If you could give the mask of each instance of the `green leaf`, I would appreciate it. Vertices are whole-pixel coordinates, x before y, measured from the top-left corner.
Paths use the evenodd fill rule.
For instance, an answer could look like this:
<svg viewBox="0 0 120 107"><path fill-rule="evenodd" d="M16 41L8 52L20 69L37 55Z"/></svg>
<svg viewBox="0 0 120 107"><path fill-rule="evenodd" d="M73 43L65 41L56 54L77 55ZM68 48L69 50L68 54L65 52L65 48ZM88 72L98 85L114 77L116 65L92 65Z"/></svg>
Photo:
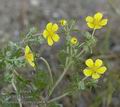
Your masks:
<svg viewBox="0 0 120 107"><path fill-rule="evenodd" d="M84 32L85 42L84 47L83 47L86 52L89 52L89 50L92 54L92 49L95 45L96 44L96 40L95 36L93 36L88 32Z"/></svg>
<svg viewBox="0 0 120 107"><path fill-rule="evenodd" d="M78 88L81 90L85 90L85 85L84 81L80 81L78 84Z"/></svg>
<svg viewBox="0 0 120 107"><path fill-rule="evenodd" d="M10 73L12 72L5 72L4 79L5 82L11 82L12 77L13 79L13 74Z"/></svg>
<svg viewBox="0 0 120 107"><path fill-rule="evenodd" d="M48 73L44 71L38 71L35 76L33 82L37 88L42 90L43 89L47 88L50 84L49 80L50 82L50 79Z"/></svg>

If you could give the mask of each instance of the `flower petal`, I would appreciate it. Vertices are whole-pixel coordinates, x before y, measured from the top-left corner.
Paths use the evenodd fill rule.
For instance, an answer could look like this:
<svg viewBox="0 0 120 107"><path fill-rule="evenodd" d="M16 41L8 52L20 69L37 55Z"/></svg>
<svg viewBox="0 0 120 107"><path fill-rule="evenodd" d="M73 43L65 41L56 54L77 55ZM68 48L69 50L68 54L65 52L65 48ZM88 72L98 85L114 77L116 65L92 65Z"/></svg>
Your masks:
<svg viewBox="0 0 120 107"><path fill-rule="evenodd" d="M30 46L26 46L25 51L26 51L25 54L25 58L32 67L34 67L35 66L34 61L34 56L29 47Z"/></svg>
<svg viewBox="0 0 120 107"><path fill-rule="evenodd" d="M101 74L105 74L103 73L108 69L104 66L102 67L100 67L97 71L97 73Z"/></svg>
<svg viewBox="0 0 120 107"><path fill-rule="evenodd" d="M87 23L88 27L93 29L94 28L94 24L90 23Z"/></svg>
<svg viewBox="0 0 120 107"><path fill-rule="evenodd" d="M35 67L35 63L33 62L29 62L29 64L33 67Z"/></svg>
<svg viewBox="0 0 120 107"><path fill-rule="evenodd" d="M46 38L50 35L49 34L47 30L44 30L43 33L43 37Z"/></svg>
<svg viewBox="0 0 120 107"><path fill-rule="evenodd" d="M102 19L103 15L102 13L98 12L94 15L94 18L98 21L100 21Z"/></svg>
<svg viewBox="0 0 120 107"><path fill-rule="evenodd" d="M89 16L86 17L86 22L92 23L93 21L93 17Z"/></svg>
<svg viewBox="0 0 120 107"><path fill-rule="evenodd" d="M102 66L103 63L101 59L97 59L95 62L95 66L98 67Z"/></svg>
<svg viewBox="0 0 120 107"><path fill-rule="evenodd" d="M83 72L85 76L91 76L92 75L92 71L88 69L84 69Z"/></svg>
<svg viewBox="0 0 120 107"><path fill-rule="evenodd" d="M72 37L70 41L72 45L73 44L74 45L78 43L78 39L76 37Z"/></svg>
<svg viewBox="0 0 120 107"><path fill-rule="evenodd" d="M53 24L52 28L52 32L53 30L54 32L58 30L58 25L57 24Z"/></svg>
<svg viewBox="0 0 120 107"><path fill-rule="evenodd" d="M52 29L53 24L50 22L49 22L46 27L48 31L51 31Z"/></svg>
<svg viewBox="0 0 120 107"><path fill-rule="evenodd" d="M65 26L67 23L67 21L63 19L61 20L60 21L61 26Z"/></svg>
<svg viewBox="0 0 120 107"><path fill-rule="evenodd" d="M53 41L51 37L49 37L47 38L48 42L48 45L51 46L53 45Z"/></svg>
<svg viewBox="0 0 120 107"><path fill-rule="evenodd" d="M59 41L60 38L58 34L54 34L52 37L52 38L55 42Z"/></svg>
<svg viewBox="0 0 120 107"><path fill-rule="evenodd" d="M101 25L97 25L93 28L97 29L101 29L103 27Z"/></svg>
<svg viewBox="0 0 120 107"><path fill-rule="evenodd" d="M27 45L25 48L25 54L27 54L31 51L29 46Z"/></svg>
<svg viewBox="0 0 120 107"><path fill-rule="evenodd" d="M100 23L100 25L105 26L107 24L108 20L109 19L103 19Z"/></svg>
<svg viewBox="0 0 120 107"><path fill-rule="evenodd" d="M26 55L27 60L30 61L34 61L34 57L32 53L28 53L30 54Z"/></svg>
<svg viewBox="0 0 120 107"><path fill-rule="evenodd" d="M85 63L88 67L93 67L94 63L92 59L87 59Z"/></svg>
<svg viewBox="0 0 120 107"><path fill-rule="evenodd" d="M96 73L93 73L92 76L93 79L99 79L100 77L100 75Z"/></svg>

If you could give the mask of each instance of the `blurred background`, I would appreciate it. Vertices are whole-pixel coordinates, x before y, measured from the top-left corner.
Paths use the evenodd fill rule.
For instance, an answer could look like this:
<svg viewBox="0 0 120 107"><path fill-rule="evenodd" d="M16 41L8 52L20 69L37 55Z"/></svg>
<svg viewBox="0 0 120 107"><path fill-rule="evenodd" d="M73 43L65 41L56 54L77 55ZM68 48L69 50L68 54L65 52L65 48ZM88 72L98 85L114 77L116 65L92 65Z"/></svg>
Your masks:
<svg viewBox="0 0 120 107"><path fill-rule="evenodd" d="M38 27L40 31L42 31L47 22L62 19L60 18L67 19L76 19L79 21L78 25L80 30L89 30L86 25L85 18L88 15L92 15L96 12L100 11L101 12L109 19L107 27L106 27L101 30L97 31L96 36L98 39L99 37L99 42L98 42L94 53L95 57L101 56L100 57L104 59L105 59L108 65L109 70L106 74L106 78L99 84L101 84L99 88L94 90L94 92L87 91L80 94L77 98L73 98L75 100L69 100L72 98L67 97L63 100L64 107L120 107L120 32L119 34L120 28L120 0L0 0L0 48L3 48L10 40L13 41L18 41L20 38L22 32L27 32L31 27L36 26ZM43 53L46 49L48 54L53 53L57 46L52 49L52 52L50 47L42 49ZM48 57L50 58L51 64L55 65L54 59L54 55L52 55ZM54 71L56 70L53 66Z"/></svg>

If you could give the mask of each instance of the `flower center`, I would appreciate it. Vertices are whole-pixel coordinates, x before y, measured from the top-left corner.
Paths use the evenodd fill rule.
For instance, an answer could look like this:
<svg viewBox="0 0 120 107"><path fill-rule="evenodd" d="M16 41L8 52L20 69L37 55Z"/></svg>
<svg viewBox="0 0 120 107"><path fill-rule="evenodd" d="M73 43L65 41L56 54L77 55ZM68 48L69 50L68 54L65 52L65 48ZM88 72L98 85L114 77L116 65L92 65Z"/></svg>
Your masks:
<svg viewBox="0 0 120 107"><path fill-rule="evenodd" d="M97 73L97 70L100 68L98 67L94 66L90 68L93 72L93 73Z"/></svg>
<svg viewBox="0 0 120 107"><path fill-rule="evenodd" d="M101 20L97 20L96 18L93 22L94 26L98 26Z"/></svg>

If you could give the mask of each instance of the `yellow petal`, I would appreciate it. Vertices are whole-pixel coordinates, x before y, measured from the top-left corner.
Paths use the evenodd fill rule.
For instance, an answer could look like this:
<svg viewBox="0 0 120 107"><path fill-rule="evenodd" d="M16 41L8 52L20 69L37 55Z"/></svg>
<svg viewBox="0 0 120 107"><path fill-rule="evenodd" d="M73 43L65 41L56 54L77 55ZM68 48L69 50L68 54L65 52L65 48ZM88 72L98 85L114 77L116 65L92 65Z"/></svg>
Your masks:
<svg viewBox="0 0 120 107"><path fill-rule="evenodd" d="M63 19L61 20L60 21L61 26L65 26L67 23L67 21Z"/></svg>
<svg viewBox="0 0 120 107"><path fill-rule="evenodd" d="M98 59L95 61L95 66L98 67L102 66L103 63L102 60Z"/></svg>
<svg viewBox="0 0 120 107"><path fill-rule="evenodd" d="M99 79L100 77L100 75L96 73L93 73L92 76L93 79Z"/></svg>
<svg viewBox="0 0 120 107"><path fill-rule="evenodd" d="M47 38L48 42L48 45L51 46L53 45L53 41L51 37L49 37Z"/></svg>
<svg viewBox="0 0 120 107"><path fill-rule="evenodd" d="M34 57L32 53L29 53L25 55L25 57L29 64L33 67L35 66L34 61Z"/></svg>
<svg viewBox="0 0 120 107"><path fill-rule="evenodd" d="M43 37L46 38L50 35L49 34L47 30L44 30L43 33Z"/></svg>
<svg viewBox="0 0 120 107"><path fill-rule="evenodd" d="M93 17L89 16L86 17L86 22L92 23L93 21Z"/></svg>
<svg viewBox="0 0 120 107"><path fill-rule="evenodd" d="M53 30L54 32L58 30L58 25L57 24L53 24L52 28L52 32Z"/></svg>
<svg viewBox="0 0 120 107"><path fill-rule="evenodd" d="M101 29L103 27L101 25L97 25L93 28L97 29Z"/></svg>
<svg viewBox="0 0 120 107"><path fill-rule="evenodd" d="M100 21L102 19L103 15L102 13L98 12L94 15L94 18L98 21Z"/></svg>
<svg viewBox="0 0 120 107"><path fill-rule="evenodd" d="M33 67L35 67L35 63L33 62L29 62L29 64Z"/></svg>
<svg viewBox="0 0 120 107"><path fill-rule="evenodd" d="M92 71L88 69L84 69L83 72L85 76L91 76L92 75Z"/></svg>
<svg viewBox="0 0 120 107"><path fill-rule="evenodd" d="M103 19L100 23L100 25L105 26L107 24L108 20L109 19Z"/></svg>
<svg viewBox="0 0 120 107"><path fill-rule="evenodd" d="M72 45L73 44L74 45L78 43L78 41L76 37L72 37L70 41Z"/></svg>
<svg viewBox="0 0 120 107"><path fill-rule="evenodd" d="M25 47L25 54L29 53L31 51L28 45Z"/></svg>
<svg viewBox="0 0 120 107"><path fill-rule="evenodd" d="M88 67L93 67L94 63L92 59L87 59L85 63Z"/></svg>
<svg viewBox="0 0 120 107"><path fill-rule="evenodd" d="M58 34L54 34L52 37L52 39L56 42L58 42L60 38Z"/></svg>
<svg viewBox="0 0 120 107"><path fill-rule="evenodd" d="M51 31L52 29L53 24L50 22L49 22L46 27L48 31Z"/></svg>
<svg viewBox="0 0 120 107"><path fill-rule="evenodd" d="M94 28L94 24L90 23L87 23L88 27L93 29Z"/></svg>
<svg viewBox="0 0 120 107"><path fill-rule="evenodd" d="M108 69L104 66L102 67L100 67L97 71L97 73L101 74L105 74L103 73Z"/></svg>
<svg viewBox="0 0 120 107"><path fill-rule="evenodd" d="M26 55L27 60L30 61L34 61L34 57L32 53L30 53Z"/></svg>

